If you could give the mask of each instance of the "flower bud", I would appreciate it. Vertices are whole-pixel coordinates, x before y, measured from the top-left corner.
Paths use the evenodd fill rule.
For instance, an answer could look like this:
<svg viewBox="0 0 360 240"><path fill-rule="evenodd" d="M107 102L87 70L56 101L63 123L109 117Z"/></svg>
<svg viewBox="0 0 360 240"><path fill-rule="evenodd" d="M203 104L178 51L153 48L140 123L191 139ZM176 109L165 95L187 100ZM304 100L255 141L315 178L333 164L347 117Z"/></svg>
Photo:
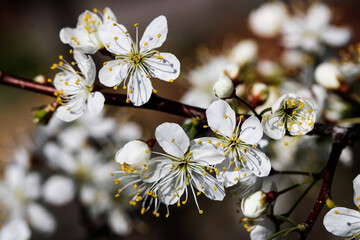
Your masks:
<svg viewBox="0 0 360 240"><path fill-rule="evenodd" d="M135 171L140 171L144 163L150 159L151 154L149 146L144 142L140 140L135 140L128 142L125 146L116 153L115 160L117 164L123 165L125 164L129 166L129 170L131 168Z"/></svg>
<svg viewBox="0 0 360 240"><path fill-rule="evenodd" d="M227 65L224 71L224 74L230 78L232 79L236 79L238 76L240 71L240 67L236 64L232 63L234 64L231 64Z"/></svg>
<svg viewBox="0 0 360 240"><path fill-rule="evenodd" d="M256 218L265 213L267 210L269 203L267 200L267 194L262 191L258 191L254 193L249 195L242 199L241 204L241 209L243 213L244 216L250 218Z"/></svg>
<svg viewBox="0 0 360 240"><path fill-rule="evenodd" d="M330 89L335 90L340 88L341 82L344 78L344 76L339 67L334 64L330 63L321 63L315 70L315 79L317 83L328 89Z"/></svg>
<svg viewBox="0 0 360 240"><path fill-rule="evenodd" d="M249 104L253 106L257 106L262 104L267 100L268 96L268 87L263 83L255 83L250 89L250 95Z"/></svg>
<svg viewBox="0 0 360 240"><path fill-rule="evenodd" d="M225 76L221 76L217 82L214 85L213 89L216 96L220 98L225 99L230 97L234 91L234 86L232 81L229 77Z"/></svg>

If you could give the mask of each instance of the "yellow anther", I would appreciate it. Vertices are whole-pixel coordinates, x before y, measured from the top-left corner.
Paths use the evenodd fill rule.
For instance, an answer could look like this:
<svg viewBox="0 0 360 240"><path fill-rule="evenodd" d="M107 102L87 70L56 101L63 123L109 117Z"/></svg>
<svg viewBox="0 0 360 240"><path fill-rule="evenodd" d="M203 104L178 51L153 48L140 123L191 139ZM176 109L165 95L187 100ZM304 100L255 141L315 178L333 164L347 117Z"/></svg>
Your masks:
<svg viewBox="0 0 360 240"><path fill-rule="evenodd" d="M237 177L233 179L235 180L233 181L237 181L238 179L238 177Z"/></svg>
<svg viewBox="0 0 360 240"><path fill-rule="evenodd" d="M146 42L145 41L144 46L147 46L149 44Z"/></svg>
<svg viewBox="0 0 360 240"><path fill-rule="evenodd" d="M157 37L160 38L161 36L161 34L158 34Z"/></svg>
<svg viewBox="0 0 360 240"><path fill-rule="evenodd" d="M153 92L154 93L156 94L158 91L154 89Z"/></svg>
<svg viewBox="0 0 360 240"><path fill-rule="evenodd" d="M230 165L233 165L234 163L234 161L230 161Z"/></svg>
<svg viewBox="0 0 360 240"><path fill-rule="evenodd" d="M178 201L177 206L180 207L180 202L179 203Z"/></svg>
<svg viewBox="0 0 360 240"><path fill-rule="evenodd" d="M117 199L120 195L119 194L115 194L115 196Z"/></svg>
<svg viewBox="0 0 360 240"><path fill-rule="evenodd" d="M113 89L116 90L119 88L116 86L114 86Z"/></svg>
<svg viewBox="0 0 360 240"><path fill-rule="evenodd" d="M96 14L98 12L97 8L94 8L93 10Z"/></svg>
<svg viewBox="0 0 360 240"><path fill-rule="evenodd" d="M67 82L63 83L67 86L70 84Z"/></svg>
<svg viewBox="0 0 360 240"><path fill-rule="evenodd" d="M203 210L199 210L199 214L203 214Z"/></svg>
<svg viewBox="0 0 360 240"><path fill-rule="evenodd" d="M224 167L223 166L223 170L226 170L228 168Z"/></svg>
<svg viewBox="0 0 360 240"><path fill-rule="evenodd" d="M139 27L137 26L140 24L136 23L134 25L135 27Z"/></svg>
<svg viewBox="0 0 360 240"><path fill-rule="evenodd" d="M290 121L289 126L292 126L294 124L291 122Z"/></svg>
<svg viewBox="0 0 360 240"><path fill-rule="evenodd" d="M284 145L287 146L288 146L288 142L285 142Z"/></svg>
<svg viewBox="0 0 360 240"><path fill-rule="evenodd" d="M48 78L47 80L48 82L52 82L52 79Z"/></svg>
<svg viewBox="0 0 360 240"><path fill-rule="evenodd" d="M217 187L215 186L212 188L215 190L217 190Z"/></svg>
<svg viewBox="0 0 360 240"><path fill-rule="evenodd" d="M360 196L355 198L357 199L355 200L360 201Z"/></svg>
<svg viewBox="0 0 360 240"><path fill-rule="evenodd" d="M296 114L296 111L293 111L292 113L293 115Z"/></svg>
<svg viewBox="0 0 360 240"><path fill-rule="evenodd" d="M125 34L128 34L129 32L130 31L126 31Z"/></svg>
<svg viewBox="0 0 360 240"><path fill-rule="evenodd" d="M116 23L113 23L113 26L116 26Z"/></svg>
<svg viewBox="0 0 360 240"><path fill-rule="evenodd" d="M171 142L174 143L175 139L172 139Z"/></svg>
<svg viewBox="0 0 360 240"><path fill-rule="evenodd" d="M110 47L109 44L106 44L106 47L109 48Z"/></svg>
<svg viewBox="0 0 360 240"><path fill-rule="evenodd" d="M147 148L145 151L145 153L149 153L150 152Z"/></svg>
<svg viewBox="0 0 360 240"><path fill-rule="evenodd" d="M158 213L156 213L156 217L160 217L160 214Z"/></svg>
<svg viewBox="0 0 360 240"><path fill-rule="evenodd" d="M208 140L208 143L212 143L211 140Z"/></svg>
<svg viewBox="0 0 360 240"><path fill-rule="evenodd" d="M301 132L299 132L299 135L303 135L303 133Z"/></svg>
<svg viewBox="0 0 360 240"><path fill-rule="evenodd" d="M207 128L208 126L207 125L203 125L203 128Z"/></svg>
<svg viewBox="0 0 360 240"><path fill-rule="evenodd" d="M309 109L308 108L307 113L311 113L312 111L313 110Z"/></svg>
<svg viewBox="0 0 360 240"><path fill-rule="evenodd" d="M200 140L196 142L199 144L201 144L203 142Z"/></svg>
<svg viewBox="0 0 360 240"><path fill-rule="evenodd" d="M246 177L248 175L245 173L244 172L243 177Z"/></svg>
<svg viewBox="0 0 360 240"><path fill-rule="evenodd" d="M285 124L281 122L280 121L279 126L283 126Z"/></svg>
<svg viewBox="0 0 360 240"><path fill-rule="evenodd" d="M216 133L219 131L217 130L212 131L215 133Z"/></svg>
<svg viewBox="0 0 360 240"><path fill-rule="evenodd" d="M134 189L138 188L137 187L137 184L134 184Z"/></svg>
<svg viewBox="0 0 360 240"><path fill-rule="evenodd" d="M141 214L143 215L144 214L146 209L144 208L141 209Z"/></svg>
<svg viewBox="0 0 360 240"><path fill-rule="evenodd" d="M175 81L172 79L170 79L169 82L172 83Z"/></svg>
<svg viewBox="0 0 360 240"><path fill-rule="evenodd" d="M169 213L167 213L166 216L167 219L169 217Z"/></svg>
<svg viewBox="0 0 360 240"><path fill-rule="evenodd" d="M234 170L237 171L240 169L237 167L235 167Z"/></svg>
<svg viewBox="0 0 360 240"><path fill-rule="evenodd" d="M198 196L202 193L199 192L198 191L196 195Z"/></svg>
<svg viewBox="0 0 360 240"><path fill-rule="evenodd" d="M334 212L335 214L339 214L339 213L336 209Z"/></svg>
<svg viewBox="0 0 360 240"><path fill-rule="evenodd" d="M70 49L69 52L71 55L73 53L73 49Z"/></svg>
<svg viewBox="0 0 360 240"><path fill-rule="evenodd" d="M206 172L203 172L203 175L206 176Z"/></svg>
<svg viewBox="0 0 360 240"><path fill-rule="evenodd" d="M131 89L129 89L129 93L133 93L133 90Z"/></svg>
<svg viewBox="0 0 360 240"><path fill-rule="evenodd" d="M200 185L200 188L203 189L204 189L204 186Z"/></svg>
<svg viewBox="0 0 360 240"><path fill-rule="evenodd" d="M114 40L118 40L118 37L116 36L115 35Z"/></svg>
<svg viewBox="0 0 360 240"><path fill-rule="evenodd" d="M227 119L229 117L226 115L224 115L224 118Z"/></svg>
<svg viewBox="0 0 360 240"><path fill-rule="evenodd" d="M222 145L221 143L222 147L223 147L227 146L223 143Z"/></svg>
<svg viewBox="0 0 360 240"><path fill-rule="evenodd" d="M146 178L150 177L148 176L148 175L144 177Z"/></svg>

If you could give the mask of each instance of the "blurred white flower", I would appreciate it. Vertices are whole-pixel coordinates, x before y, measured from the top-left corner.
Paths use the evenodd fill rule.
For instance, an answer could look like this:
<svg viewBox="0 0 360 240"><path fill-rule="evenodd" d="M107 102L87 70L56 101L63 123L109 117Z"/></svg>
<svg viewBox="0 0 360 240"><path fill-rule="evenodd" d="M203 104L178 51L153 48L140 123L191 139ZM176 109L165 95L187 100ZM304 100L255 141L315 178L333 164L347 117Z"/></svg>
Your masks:
<svg viewBox="0 0 360 240"><path fill-rule="evenodd" d="M22 219L17 218L9 221L5 223L5 224L0 230L0 239L3 240L26 240L30 239L31 235L31 232L26 222Z"/></svg>
<svg viewBox="0 0 360 240"><path fill-rule="evenodd" d="M324 49L322 43L334 47L340 47L346 44L351 39L351 29L344 27L337 27L330 25L331 15L330 9L324 3L313 3L309 8L306 14L301 15L300 13L294 16L290 16L285 19L282 30L283 36L283 44L288 48L300 48L308 52L321 53Z"/></svg>
<svg viewBox="0 0 360 240"><path fill-rule="evenodd" d="M54 232L57 226L56 222L52 214L45 209L44 207L39 204L35 203L31 203L27 208L28 220L30 222L31 226L37 230L43 232L41 233L49 234Z"/></svg>
<svg viewBox="0 0 360 240"><path fill-rule="evenodd" d="M323 221L324 227L325 225L326 230L337 236L352 239L360 234L360 213L359 211L342 207L335 207L328 212L325 216ZM354 195L353 200L355 205L360 209L360 175L357 176L353 181Z"/></svg>
<svg viewBox="0 0 360 240"><path fill-rule="evenodd" d="M224 57L220 56L218 57L212 58L207 62L203 66L196 68L189 73L187 79L191 84L191 88L187 92L182 98L182 100L185 104L189 104L195 106L205 108L209 106L213 100L217 99L216 98L213 93L213 86L218 80L220 76L224 75L224 72L229 65L229 61Z"/></svg>
<svg viewBox="0 0 360 240"><path fill-rule="evenodd" d="M316 112L314 108L313 103L309 100L300 98L297 94L289 93L291 94L286 94L281 97L272 105L271 114L263 115L262 124L266 135L274 139L280 139L284 137L284 136L287 129L291 135L302 135L307 133L313 129L316 118Z"/></svg>
<svg viewBox="0 0 360 240"><path fill-rule="evenodd" d="M53 176L52 176L45 182L42 190L42 194L45 201L54 205L58 206L63 205L68 203L74 199L75 189L74 182L69 178L59 175L55 175Z"/></svg>
<svg viewBox="0 0 360 240"><path fill-rule="evenodd" d="M215 83L213 88L215 95L219 98L225 99L231 97L234 91L234 85L232 81L229 77L225 76L221 76L217 82Z"/></svg>
<svg viewBox="0 0 360 240"><path fill-rule="evenodd" d="M87 54L93 54L100 49L104 47L104 45L99 37L98 32L99 26L107 23L111 21L116 22L116 18L111 9L107 7L103 10L103 14L96 9L94 9L94 13L87 10L79 16L78 21L76 28L65 28L61 29L59 36L61 41L66 44L68 44L73 48ZM99 13L100 17L96 14Z"/></svg>
<svg viewBox="0 0 360 240"><path fill-rule="evenodd" d="M73 55L76 63L68 64L61 55L59 65L55 64L51 67L53 69L58 68L63 71L56 74L54 81L54 85L57 90L56 95L58 96L57 101L58 103L62 103L62 106L58 107L55 114L56 117L64 121L69 122L78 118L84 113L86 109L93 115L98 115L103 108L105 99L102 93L97 91L92 93L96 72L95 64L90 56L86 57L87 56L78 51L74 51ZM77 64L81 72L77 71L71 66Z"/></svg>
<svg viewBox="0 0 360 240"><path fill-rule="evenodd" d="M287 16L287 12L286 8L283 3L277 1L272 2L267 2L263 4L258 8L254 10L250 13L249 20L249 25L251 30L256 34L262 37L272 37L276 36L280 32L283 22Z"/></svg>
<svg viewBox="0 0 360 240"><path fill-rule="evenodd" d="M238 182L240 178L247 176L247 169L257 176L262 177L267 176L271 169L271 165L270 161L266 155L256 148L256 144L260 141L263 135L262 127L259 120L254 116L249 117L240 127L240 120L238 126L236 123L236 117L235 113L227 102L222 100L217 100L210 105L206 112L209 127L217 134L218 138L208 137L200 138L195 140L199 145L206 144L210 144L218 147L225 153L226 159L216 166L215 172L217 173L217 177L224 185L226 187L232 186Z"/></svg>
<svg viewBox="0 0 360 240"><path fill-rule="evenodd" d="M111 229L116 235L121 236L126 236L130 234L132 229L129 220L126 215L126 214L121 211L121 210L117 208L112 211L111 212L108 219L108 223Z"/></svg>
<svg viewBox="0 0 360 240"><path fill-rule="evenodd" d="M122 25L114 22L110 22L99 27L99 35L107 50L116 55L115 60L105 62L103 67L99 72L99 79L101 83L108 87L118 86L122 84L124 89L127 88L127 97L135 106L139 106L148 102L153 91L153 87L149 78L154 77L165 81L172 82L180 75L180 62L172 53L161 53L155 49L161 46L166 40L168 30L166 17L160 16L152 21L146 29L139 43L138 40L138 31L137 24L135 24L136 30L136 41L133 41L126 28Z"/></svg>
<svg viewBox="0 0 360 240"><path fill-rule="evenodd" d="M335 64L325 62L327 63L322 63L316 67L316 68L314 73L316 82L327 89L334 90L336 90L340 88L341 83L345 78L339 67Z"/></svg>
<svg viewBox="0 0 360 240"><path fill-rule="evenodd" d="M242 66L246 64L254 61L257 57L258 52L258 48L257 44L254 40L248 39L241 41L234 46L231 51L229 55L229 60L234 63L239 64L237 65Z"/></svg>

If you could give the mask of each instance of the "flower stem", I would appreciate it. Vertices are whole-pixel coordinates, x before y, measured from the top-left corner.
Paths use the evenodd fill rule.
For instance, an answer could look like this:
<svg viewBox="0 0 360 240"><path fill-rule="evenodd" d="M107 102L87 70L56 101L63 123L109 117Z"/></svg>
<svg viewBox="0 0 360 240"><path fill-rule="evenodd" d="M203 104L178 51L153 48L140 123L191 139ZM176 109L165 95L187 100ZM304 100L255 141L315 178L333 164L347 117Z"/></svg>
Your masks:
<svg viewBox="0 0 360 240"><path fill-rule="evenodd" d="M265 113L272 110L271 109L269 106L269 108L265 108L265 109L261 111L259 115L261 116Z"/></svg>
<svg viewBox="0 0 360 240"><path fill-rule="evenodd" d="M307 183L312 182L316 180L316 178L314 178L313 176L309 178L304 180L305 181L300 182L289 187L279 192L278 191L278 196L287 192L293 189L303 185Z"/></svg>
<svg viewBox="0 0 360 240"><path fill-rule="evenodd" d="M234 96L236 100L240 101L242 103L247 106L247 108L251 110L255 115L258 119L261 119L261 115L259 115L253 107L244 100L236 95Z"/></svg>

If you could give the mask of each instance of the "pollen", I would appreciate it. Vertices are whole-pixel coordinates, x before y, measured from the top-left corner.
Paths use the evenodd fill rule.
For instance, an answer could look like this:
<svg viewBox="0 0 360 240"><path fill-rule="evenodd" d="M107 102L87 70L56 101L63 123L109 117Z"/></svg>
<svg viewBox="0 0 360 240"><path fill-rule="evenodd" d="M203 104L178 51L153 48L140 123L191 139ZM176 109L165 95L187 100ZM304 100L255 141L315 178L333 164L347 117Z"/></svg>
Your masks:
<svg viewBox="0 0 360 240"><path fill-rule="evenodd" d="M116 36L115 35L114 40L118 40L118 37Z"/></svg>
<svg viewBox="0 0 360 240"><path fill-rule="evenodd" d="M198 191L196 195L198 196L202 193L199 192Z"/></svg>
<svg viewBox="0 0 360 240"><path fill-rule="evenodd" d="M339 214L339 213L336 209L334 212L335 214Z"/></svg>
<svg viewBox="0 0 360 240"><path fill-rule="evenodd" d="M147 46L149 44L146 42L145 41L144 46Z"/></svg>
<svg viewBox="0 0 360 240"><path fill-rule="evenodd" d="M161 34L158 34L157 37L160 38L161 36Z"/></svg>
<svg viewBox="0 0 360 240"><path fill-rule="evenodd" d="M207 128L208 126L207 125L203 125L203 128Z"/></svg>
<svg viewBox="0 0 360 240"><path fill-rule="evenodd" d="M203 214L203 210L199 210L199 214Z"/></svg>
<svg viewBox="0 0 360 240"><path fill-rule="evenodd" d="M135 27L139 27L137 26L140 24L136 23L134 25Z"/></svg>
<svg viewBox="0 0 360 240"><path fill-rule="evenodd" d="M115 86L113 88L114 90L118 90L116 89L119 87Z"/></svg>
<svg viewBox="0 0 360 240"><path fill-rule="evenodd" d="M234 170L237 171L239 170L238 167L235 167Z"/></svg>
<svg viewBox="0 0 360 240"><path fill-rule="evenodd" d="M147 150L145 150L145 153L149 153L150 152L147 148Z"/></svg>
<svg viewBox="0 0 360 240"><path fill-rule="evenodd" d="M224 118L227 119L229 117L226 115L224 115Z"/></svg>
<svg viewBox="0 0 360 240"><path fill-rule="evenodd" d="M113 23L113 26L116 26L116 23Z"/></svg>
<svg viewBox="0 0 360 240"><path fill-rule="evenodd" d="M288 146L288 142L285 142L284 145L287 146Z"/></svg>
<svg viewBox="0 0 360 240"><path fill-rule="evenodd" d="M216 186L215 185L213 189L216 190L217 190Z"/></svg>
<svg viewBox="0 0 360 240"><path fill-rule="evenodd" d="M196 143L201 144L203 142L200 140Z"/></svg>
<svg viewBox="0 0 360 240"><path fill-rule="evenodd" d="M212 143L211 140L207 140L209 141L207 142L211 144Z"/></svg>
<svg viewBox="0 0 360 240"><path fill-rule="evenodd" d="M133 93L133 90L131 89L130 88L129 93Z"/></svg>

